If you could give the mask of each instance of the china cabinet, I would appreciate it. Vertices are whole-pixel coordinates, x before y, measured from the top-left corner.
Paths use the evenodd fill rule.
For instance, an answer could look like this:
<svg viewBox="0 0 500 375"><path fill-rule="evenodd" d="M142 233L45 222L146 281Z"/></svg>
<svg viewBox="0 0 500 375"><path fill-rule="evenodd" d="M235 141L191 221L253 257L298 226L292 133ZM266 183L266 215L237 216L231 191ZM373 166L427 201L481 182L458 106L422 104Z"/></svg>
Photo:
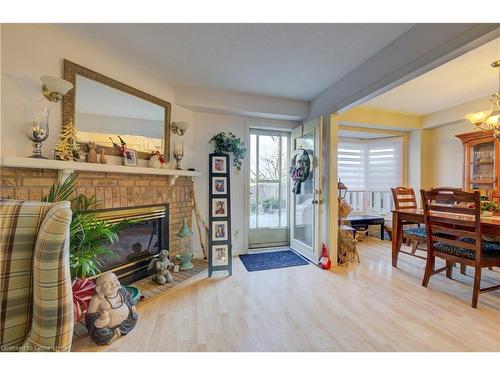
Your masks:
<svg viewBox="0 0 500 375"><path fill-rule="evenodd" d="M464 149L464 174L463 189L467 191L472 191L476 190L480 191L482 195L488 196L494 191L500 190L498 178L500 171L500 145L498 140L493 137L493 132L474 131L467 133L456 135L462 142Z"/></svg>

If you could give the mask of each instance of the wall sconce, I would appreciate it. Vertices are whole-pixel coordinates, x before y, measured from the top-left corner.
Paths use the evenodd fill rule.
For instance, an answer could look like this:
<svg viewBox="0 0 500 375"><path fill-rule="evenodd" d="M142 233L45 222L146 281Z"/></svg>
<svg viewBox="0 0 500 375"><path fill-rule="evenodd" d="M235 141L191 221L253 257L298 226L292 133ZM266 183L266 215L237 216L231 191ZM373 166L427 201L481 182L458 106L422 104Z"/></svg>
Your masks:
<svg viewBox="0 0 500 375"><path fill-rule="evenodd" d="M42 92L46 99L52 102L59 102L62 98L69 90L73 88L73 84L63 79L55 77L49 76L42 76L40 78L43 83Z"/></svg>
<svg viewBox="0 0 500 375"><path fill-rule="evenodd" d="M182 136L183 136L185 132L189 126L189 123L187 122L172 122L172 132L177 135Z"/></svg>

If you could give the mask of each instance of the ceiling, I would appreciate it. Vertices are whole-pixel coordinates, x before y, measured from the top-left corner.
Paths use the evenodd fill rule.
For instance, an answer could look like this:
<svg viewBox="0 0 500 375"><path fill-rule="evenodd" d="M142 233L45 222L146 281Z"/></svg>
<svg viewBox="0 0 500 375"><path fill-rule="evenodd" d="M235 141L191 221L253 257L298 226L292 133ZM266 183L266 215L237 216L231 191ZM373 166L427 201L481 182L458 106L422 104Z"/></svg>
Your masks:
<svg viewBox="0 0 500 375"><path fill-rule="evenodd" d="M421 116L494 94L498 89L498 70L489 66L494 61L500 59L500 37L494 40L412 80L397 87L363 104L364 107L393 112L403 113ZM485 101L485 106L489 105Z"/></svg>
<svg viewBox="0 0 500 375"><path fill-rule="evenodd" d="M309 101L411 28L412 24L393 24L67 24L59 26L70 32L90 40L108 51L153 73L159 78L174 84L243 93L281 97Z"/></svg>

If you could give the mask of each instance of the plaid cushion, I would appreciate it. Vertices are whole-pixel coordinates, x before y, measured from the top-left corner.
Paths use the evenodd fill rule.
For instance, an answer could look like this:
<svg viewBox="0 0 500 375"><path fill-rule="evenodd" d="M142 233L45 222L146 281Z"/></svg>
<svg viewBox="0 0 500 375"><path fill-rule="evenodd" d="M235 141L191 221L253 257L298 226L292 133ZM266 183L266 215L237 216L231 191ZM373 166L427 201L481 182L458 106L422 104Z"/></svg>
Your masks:
<svg viewBox="0 0 500 375"><path fill-rule="evenodd" d="M73 325L71 283L69 271L69 226L71 219L71 212L68 201L54 204L39 202L26 202L7 200L0 200L0 344L2 350L34 350L69 351L71 344Z"/></svg>

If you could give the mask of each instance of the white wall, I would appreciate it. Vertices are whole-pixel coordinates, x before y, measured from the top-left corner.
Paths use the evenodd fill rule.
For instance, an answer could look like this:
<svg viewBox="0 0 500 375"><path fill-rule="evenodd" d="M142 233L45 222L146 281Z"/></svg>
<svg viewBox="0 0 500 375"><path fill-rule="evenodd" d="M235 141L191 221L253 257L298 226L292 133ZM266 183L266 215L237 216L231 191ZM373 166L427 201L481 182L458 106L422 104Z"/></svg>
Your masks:
<svg viewBox="0 0 500 375"><path fill-rule="evenodd" d="M50 136L43 146L46 156L50 155L50 151L58 140L61 124L61 103L48 103L41 95L41 84L39 77L43 75L63 76L63 59L67 59L103 74L172 103L172 121L185 121L191 124L183 137L172 135L172 149L175 142L184 141L185 156L182 162L184 168L194 168L202 173L204 177L194 178L196 194L202 215L207 219L208 203L208 154L214 147L208 144L208 140L219 131L232 131L239 137L245 138L248 126L287 129L297 126L297 122L253 119L245 117L223 114L196 113L176 103L175 87L167 82L159 81L157 77L135 65L130 64L113 56L112 52L100 49L84 40L67 33L55 25L9 24L1 26L1 53L2 89L1 118L4 125L1 129L0 155L17 156L26 156L31 154L31 144L25 135L23 123L23 106L25 102L39 101L51 106L50 125ZM233 244L235 253L245 251L244 233L245 229L245 220L243 206L245 195L245 184L244 171L237 175L233 169L232 173L233 231ZM301 104L277 100L276 114L282 116L299 116L306 108ZM201 252L197 235L193 240L195 251ZM264 108L267 114L273 112L272 106L268 104ZM244 111L240 100L234 100L238 105L237 110ZM259 111L254 100L253 107L249 108L250 112ZM198 95L197 104L203 106ZM187 100L185 95L183 91L183 100ZM208 103L211 108L214 103Z"/></svg>
<svg viewBox="0 0 500 375"><path fill-rule="evenodd" d="M2 103L2 117L6 125L2 130L2 151L4 155L29 155L31 151L31 145L24 135L23 118L23 106L25 102L44 101L51 107L50 124L50 136L43 146L46 151L52 148L58 138L61 121L61 103L50 103L41 96L41 83L38 77L45 75L62 76L64 58L68 59L101 73L168 101L172 101L174 97L173 87L153 76L139 67L128 65L126 61L114 57L110 51L101 50L93 45L62 32L59 27L52 25L9 24L3 25L2 36L2 92L5 99ZM175 117L177 108L174 104L172 120L180 120Z"/></svg>
<svg viewBox="0 0 500 375"><path fill-rule="evenodd" d="M414 130L408 133L408 185L413 188L415 192L419 191L421 184L421 137L421 130Z"/></svg>
<svg viewBox="0 0 500 375"><path fill-rule="evenodd" d="M464 117L469 113L489 108L489 98L483 98L455 106L433 113L423 116L422 121L424 129L421 133L428 135L422 141L422 155L427 158L427 162L422 162L422 170L423 178L426 182L425 187L436 187L441 186L462 187L463 183L463 166L464 154L462 142L454 135L470 132L477 129Z"/></svg>
<svg viewBox="0 0 500 375"><path fill-rule="evenodd" d="M195 131L188 130L191 147L184 150L189 158L189 163L185 166L192 166L206 177L208 173L208 154L213 151L213 144L208 143L209 139L219 131L233 132L236 136L246 140L245 145L249 145L247 137L249 128L292 129L299 123L274 120L261 120L237 116L208 113L198 113L194 112L194 123ZM246 174L245 167L249 165L247 159L240 173L235 168L231 168L232 235L233 253L238 254L246 251L247 244L245 240L246 232L246 220L244 206L248 196L246 188ZM202 213L208 213L208 179L204 177L195 184L195 198ZM195 229L194 244L195 248L199 249L199 237Z"/></svg>
<svg viewBox="0 0 500 375"><path fill-rule="evenodd" d="M473 131L473 125L464 120L456 123L436 128L431 130L430 143L432 154L432 162L427 165L423 165L423 168L430 168L432 171L431 177L432 187L446 186L453 187L462 187L463 183L463 146L461 141L454 135Z"/></svg>

